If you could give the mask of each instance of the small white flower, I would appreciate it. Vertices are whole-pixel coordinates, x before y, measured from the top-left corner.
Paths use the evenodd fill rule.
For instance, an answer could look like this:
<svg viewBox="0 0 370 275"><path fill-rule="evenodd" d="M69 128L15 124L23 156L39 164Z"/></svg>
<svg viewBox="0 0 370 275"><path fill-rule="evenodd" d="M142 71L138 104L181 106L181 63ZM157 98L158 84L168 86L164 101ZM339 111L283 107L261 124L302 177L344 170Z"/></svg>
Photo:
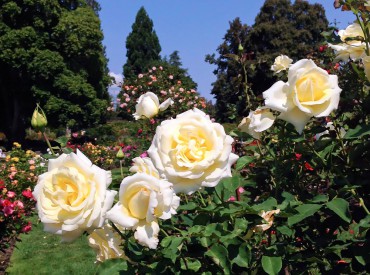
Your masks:
<svg viewBox="0 0 370 275"><path fill-rule="evenodd" d="M278 73L284 70L287 70L290 66L293 61L293 60L288 57L289 56L283 55L279 55L281 56L276 57L274 63L271 67L271 70L275 72L276 73Z"/></svg>

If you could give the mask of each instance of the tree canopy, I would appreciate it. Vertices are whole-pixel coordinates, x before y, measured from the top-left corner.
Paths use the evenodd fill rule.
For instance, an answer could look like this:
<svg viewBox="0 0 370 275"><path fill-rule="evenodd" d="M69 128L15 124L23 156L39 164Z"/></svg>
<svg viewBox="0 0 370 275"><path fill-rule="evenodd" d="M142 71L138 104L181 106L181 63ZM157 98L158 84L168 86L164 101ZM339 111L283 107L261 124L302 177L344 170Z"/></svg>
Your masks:
<svg viewBox="0 0 370 275"><path fill-rule="evenodd" d="M0 131L4 131L10 140L23 139L24 129L29 126L30 117L37 102L43 107L48 117L49 125L54 126L84 127L104 121L106 109L109 103L109 95L107 89L110 80L108 76L107 61L102 44L103 35L100 26L100 21L93 8L81 0L69 1L41 1L33 0L21 1L1 0L0 8L0 95L2 106L0 110Z"/></svg>
<svg viewBox="0 0 370 275"><path fill-rule="evenodd" d="M242 113L246 106L245 103L245 97L243 83L245 81L245 77L241 70L240 65L234 60L229 58L228 55L231 54L238 55L240 51L238 47L246 43L248 34L251 29L246 24L242 24L240 18L236 18L231 22L229 22L230 27L227 31L223 39L223 43L217 48L218 55L220 56L216 58L215 54L209 55L206 56L206 61L217 66L213 73L217 76L216 82L212 83L213 87L211 93L216 99L216 109L217 117L222 121L226 121L233 120L237 113Z"/></svg>
<svg viewBox="0 0 370 275"><path fill-rule="evenodd" d="M137 13L135 21L132 26L132 32L128 36L126 41L127 55L127 61L123 68L123 74L126 79L131 78L135 78L138 74L143 73L145 69L149 68L153 63L161 59L160 55L161 49L160 43L155 31L153 28L153 21L149 17L144 7L141 7Z"/></svg>

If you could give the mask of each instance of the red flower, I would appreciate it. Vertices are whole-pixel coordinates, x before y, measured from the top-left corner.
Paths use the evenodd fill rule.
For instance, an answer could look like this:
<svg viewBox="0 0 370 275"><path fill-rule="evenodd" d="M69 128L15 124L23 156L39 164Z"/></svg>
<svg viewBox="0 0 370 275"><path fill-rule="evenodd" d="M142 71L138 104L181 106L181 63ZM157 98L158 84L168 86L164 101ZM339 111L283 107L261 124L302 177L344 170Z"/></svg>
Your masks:
<svg viewBox="0 0 370 275"><path fill-rule="evenodd" d="M22 195L26 197L27 198L32 199L33 198L33 194L32 194L31 190L27 189L23 191L22 190Z"/></svg>
<svg viewBox="0 0 370 275"><path fill-rule="evenodd" d="M305 162L304 165L306 170L313 171L314 170L311 165L307 162Z"/></svg>
<svg viewBox="0 0 370 275"><path fill-rule="evenodd" d="M23 227L21 231L24 233L30 232L32 230L32 226L31 221L30 223L29 221L27 225Z"/></svg>
<svg viewBox="0 0 370 275"><path fill-rule="evenodd" d="M140 128L137 133L139 135L143 132L142 128L141 130Z"/></svg>
<svg viewBox="0 0 370 275"><path fill-rule="evenodd" d="M299 162L300 158L301 160L302 154L295 153L296 160L298 160Z"/></svg>
<svg viewBox="0 0 370 275"><path fill-rule="evenodd" d="M5 182L2 180L0 180L0 190L4 188L5 188Z"/></svg>

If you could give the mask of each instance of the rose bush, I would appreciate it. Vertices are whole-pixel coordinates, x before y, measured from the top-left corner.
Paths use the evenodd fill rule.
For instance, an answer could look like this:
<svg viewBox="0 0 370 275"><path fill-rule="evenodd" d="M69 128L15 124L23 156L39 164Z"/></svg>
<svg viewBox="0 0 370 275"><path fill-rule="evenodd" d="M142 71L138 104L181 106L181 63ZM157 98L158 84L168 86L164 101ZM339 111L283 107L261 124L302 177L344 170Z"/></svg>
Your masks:
<svg viewBox="0 0 370 275"><path fill-rule="evenodd" d="M37 181L38 175L44 171L44 160L34 152L30 150L23 150L21 144L15 142L11 151L0 154L0 242L0 249L4 248L17 238L18 234L29 232L32 228L29 220L35 207L35 200L31 191L34 187Z"/></svg>
<svg viewBox="0 0 370 275"><path fill-rule="evenodd" d="M370 163L370 95L364 65L359 59L338 63L331 63L335 56L330 47L319 46L317 53L308 59L299 60L287 68L288 82L279 81L263 94L265 106L261 107L257 100L249 100L251 113L238 128L227 134L221 125L213 122L205 113L197 109L189 110L172 119L164 121L158 126L147 156L135 159L130 171L134 174L123 179L120 187L118 201L108 212L109 223L122 237L120 249L124 252L119 259L104 261L99 271L115 270L137 274L181 273L190 274L245 274L368 274L370 270L369 252L370 222L370 195L369 191ZM366 34L369 17L363 1L341 1L346 9L355 11L364 35L365 48L369 52L369 38ZM98 250L98 254L112 247L110 235L104 233L106 245ZM338 73L338 78L325 70Z"/></svg>

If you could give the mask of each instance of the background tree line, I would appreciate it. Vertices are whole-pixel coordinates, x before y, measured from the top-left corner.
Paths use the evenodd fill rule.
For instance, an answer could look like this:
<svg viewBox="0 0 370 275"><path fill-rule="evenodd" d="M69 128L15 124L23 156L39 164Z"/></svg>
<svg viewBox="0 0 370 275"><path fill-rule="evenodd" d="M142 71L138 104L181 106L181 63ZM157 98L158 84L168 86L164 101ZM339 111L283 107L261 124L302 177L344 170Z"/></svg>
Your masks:
<svg viewBox="0 0 370 275"><path fill-rule="evenodd" d="M100 25L99 13L100 7L96 0L52 0L48 1L24 0L0 0L0 101L2 105L0 109L0 132L4 132L10 141L15 140L21 141L24 137L24 131L29 125L29 121L36 102L43 106L51 127L67 126L76 129L95 125L105 121L110 99L108 88L111 81L108 75L107 60L102 42L103 34ZM248 81L248 87L257 97L276 80L270 69L275 57L280 54L286 54L295 60L305 57L322 39L320 33L328 27L325 11L321 5L298 0L293 3L288 0L266 0L252 27L243 24L238 17L232 21L216 54L207 55L206 61L217 66L214 72L218 79L213 83L212 93L216 100L217 118L223 121L231 121L248 113L244 82ZM123 68L125 80L132 80L140 73L146 72L152 66L163 66L173 74L178 76L187 87L196 89L197 85L183 67L179 53L176 49L169 57L160 57L161 47L151 21L143 6L138 12L126 41L127 61ZM246 65L244 69L234 60L228 57L231 54L239 55Z"/></svg>

